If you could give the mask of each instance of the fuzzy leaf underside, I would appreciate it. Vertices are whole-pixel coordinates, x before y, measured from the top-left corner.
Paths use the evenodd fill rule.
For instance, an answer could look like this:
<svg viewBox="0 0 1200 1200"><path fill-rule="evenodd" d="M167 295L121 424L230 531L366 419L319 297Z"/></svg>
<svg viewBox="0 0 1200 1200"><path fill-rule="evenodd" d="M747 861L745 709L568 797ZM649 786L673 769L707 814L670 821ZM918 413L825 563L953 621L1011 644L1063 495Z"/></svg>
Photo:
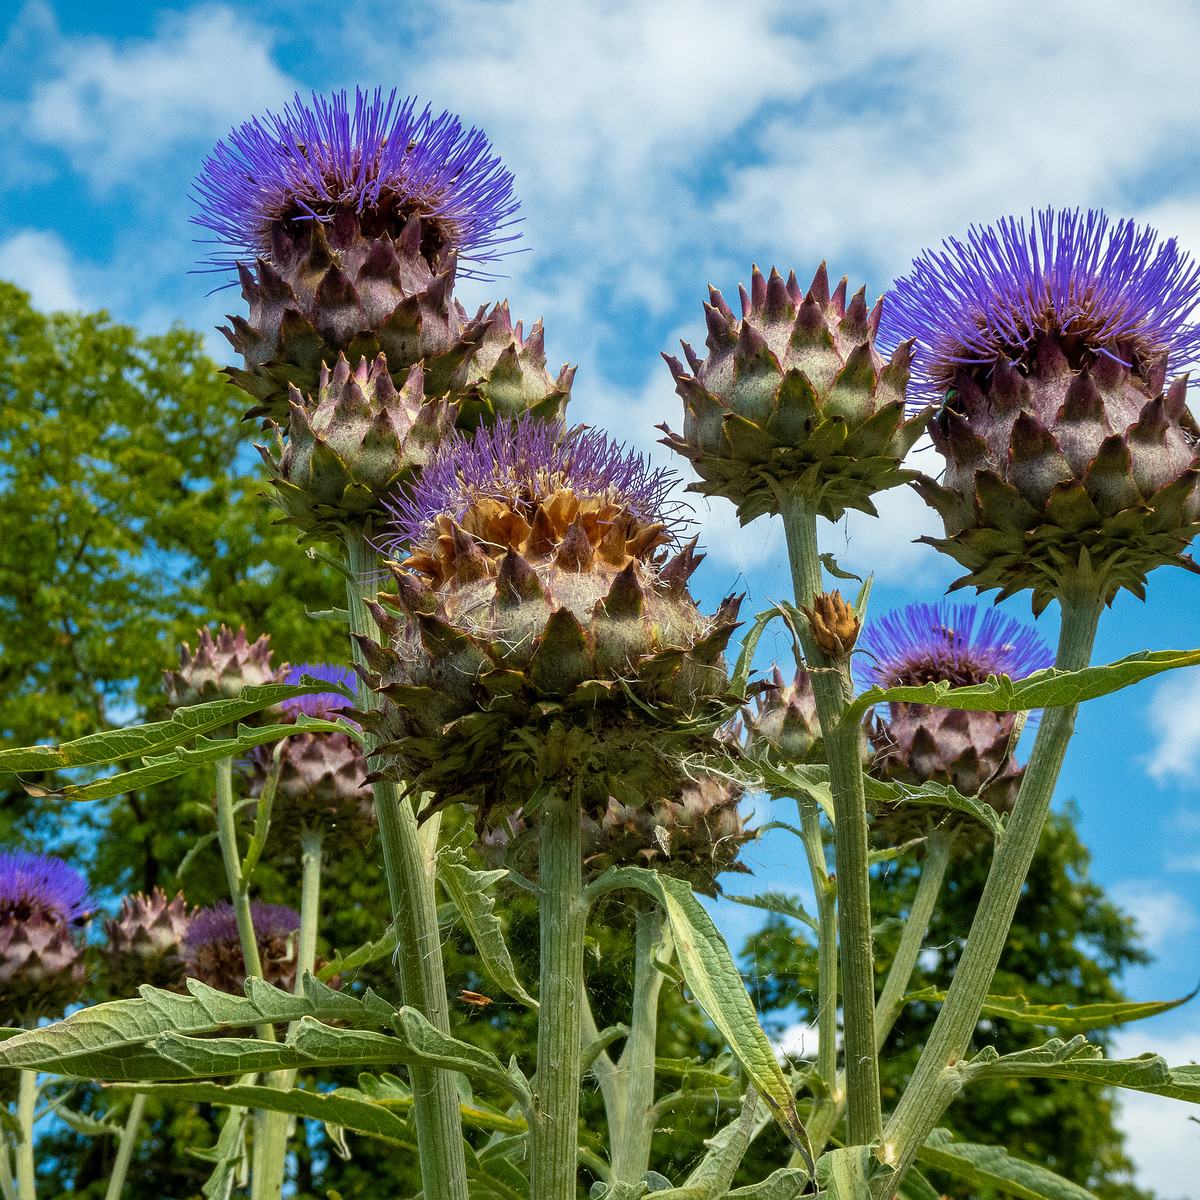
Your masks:
<svg viewBox="0 0 1200 1200"><path fill-rule="evenodd" d="M345 690L327 681L318 681L306 676L298 684L269 684L244 688L238 699L214 701L177 710L169 721L104 731L56 746L15 747L0 751L0 771L21 772L40 772L89 766L99 766L118 761L163 754L201 735L235 724L258 712L295 697ZM353 703L353 697L346 691L348 705Z"/></svg>
<svg viewBox="0 0 1200 1200"><path fill-rule="evenodd" d="M663 907L671 925L679 965L689 991L723 1037L741 1064L748 1082L754 1086L791 1141L799 1148L808 1146L792 1093L770 1043L760 1024L727 944L687 883L641 867L612 868L593 885L593 894L624 887L635 888L652 897Z"/></svg>

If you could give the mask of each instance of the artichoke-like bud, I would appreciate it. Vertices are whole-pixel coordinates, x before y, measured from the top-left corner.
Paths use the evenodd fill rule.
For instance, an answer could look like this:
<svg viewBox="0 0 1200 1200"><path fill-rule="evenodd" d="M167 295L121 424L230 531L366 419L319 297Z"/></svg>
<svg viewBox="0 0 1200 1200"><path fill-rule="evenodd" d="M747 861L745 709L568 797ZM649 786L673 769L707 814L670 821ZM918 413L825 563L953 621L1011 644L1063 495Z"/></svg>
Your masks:
<svg viewBox="0 0 1200 1200"><path fill-rule="evenodd" d="M259 446L287 521L304 530L304 540L339 537L345 525L363 526L383 513L383 500L398 488L408 487L454 427L447 401L424 398L422 367L413 365L397 391L382 354L372 362L362 357L352 372L346 357L339 355L333 371L322 365L316 405L309 404L295 386L290 391L291 418L286 443L280 426L275 426L276 456Z"/></svg>
<svg viewBox="0 0 1200 1200"><path fill-rule="evenodd" d="M148 897L140 893L124 897L116 918L107 921L105 927L108 939L104 952L108 984L117 995L134 995L142 983L158 987L172 987L178 985L183 975L183 964L179 951L188 928L188 916L182 892L171 899L160 889L155 888Z"/></svg>
<svg viewBox="0 0 1200 1200"><path fill-rule="evenodd" d="M85 975L80 931L87 918L88 892L86 880L60 859L22 851L0 852L0 1019L5 1024L36 1024L38 1017L57 1017L81 996Z"/></svg>
<svg viewBox="0 0 1200 1200"><path fill-rule="evenodd" d="M706 311L708 356L703 360L683 342L691 375L675 357L664 355L685 406L682 436L664 426L664 443L689 459L701 480L688 489L733 500L743 525L767 512L779 512L779 493L799 494L822 515L836 521L848 507L875 514L871 495L913 478L899 465L926 426L927 414L906 418L905 398L912 347L901 344L886 363L874 349L882 301L869 311L862 288L848 302L845 278L831 295L824 263L805 295L791 273L786 283L774 268L768 280L754 267L750 292L741 289L741 318L736 317L718 290L711 289Z"/></svg>
<svg viewBox="0 0 1200 1200"><path fill-rule="evenodd" d="M492 308L478 344L455 375L453 389L458 427L465 431L494 424L497 420L518 418L527 412L539 420L554 420L560 417L569 399L575 368L564 363L557 377L552 377L545 369L544 333L541 321L537 321L525 339L521 320L513 327L507 300Z"/></svg>
<svg viewBox="0 0 1200 1200"><path fill-rule="evenodd" d="M563 435L558 427L527 419L457 440L425 471L411 497L398 508L397 542L412 549L404 565L392 564L399 594L380 597L404 611L400 622L379 606L373 610L385 639L383 646L360 638L369 670L366 677L384 700L380 713L362 717L380 732L393 768L444 802L460 800L475 806L485 826L489 811L512 812L548 780L581 788L585 811L599 819L612 798L634 805L678 795L685 779L679 760L713 750L712 731L731 711L723 651L735 628L739 599L729 598L712 618L701 615L686 588L698 561L693 542L669 555L671 535L665 521L670 479L592 430Z"/></svg>
<svg viewBox="0 0 1200 1200"><path fill-rule="evenodd" d="M748 757L755 758L765 755L772 764L823 762L822 737L810 675L800 668L789 685L776 664L770 680L759 684L752 712L748 707L743 711L737 730L730 733Z"/></svg>
<svg viewBox="0 0 1200 1200"><path fill-rule="evenodd" d="M238 995L243 994L247 973L234 910L226 901L209 907L196 909L190 916L182 947L185 974L221 991ZM293 991L296 983L299 914L287 906L251 903L251 913L264 979L282 990Z"/></svg>
<svg viewBox="0 0 1200 1200"><path fill-rule="evenodd" d="M287 737L277 746L257 746L252 757L254 771L250 794L260 796L278 748L279 770L272 808L273 825L297 834L304 828L321 828L328 848L337 850L362 849L375 823L373 796L367 781L368 767L361 745L350 733L305 731ZM339 692L311 694L282 702L284 722L305 716L332 721L350 702ZM352 687L356 678L349 669L321 663L292 667L287 682L296 682L304 675Z"/></svg>
<svg viewBox="0 0 1200 1200"><path fill-rule="evenodd" d="M974 605L916 604L892 613L865 630L860 644L876 661L864 672L869 683L880 686L915 686L942 681L965 687L1004 673L1015 680L1052 665L1054 656L1030 628L991 609L982 618ZM1012 743L1017 714L970 711L893 701L887 719L878 718L868 726L874 757L869 773L882 780L917 786L931 782L951 785L962 795L979 798L1001 814L1011 813L1024 770L1016 761ZM894 846L927 835L935 826L950 837L952 853L963 856L988 839L980 821L955 809L901 802L874 805L872 829L885 845Z"/></svg>
<svg viewBox="0 0 1200 1200"><path fill-rule="evenodd" d="M832 657L840 657L849 653L855 644L860 628L860 622L854 607L844 600L836 589L832 594L823 592L814 597L812 609L802 605L802 610L809 623L813 638L823 653Z"/></svg>
<svg viewBox="0 0 1200 1200"><path fill-rule="evenodd" d="M399 387L414 364L424 362L427 392L441 396L487 324L481 314L472 320L452 296L458 262L486 264L502 254L517 207L510 175L478 129L465 130L454 115L418 108L414 97L402 102L377 90L373 96L359 91L353 108L344 92L286 106L283 113L253 120L232 131L207 159L196 186L201 209L195 221L212 232L220 248L208 261L208 268L224 273L237 270L250 319L233 316L224 331L245 365L228 373L257 402L248 415L267 415L281 425L289 418L289 386L308 394L316 390L322 364L331 366L343 352L352 364L384 354Z"/></svg>
<svg viewBox="0 0 1200 1200"><path fill-rule="evenodd" d="M207 628L198 630L198 645L194 655L186 642L181 645L180 669L176 671L164 670L164 683L170 708L180 708L223 699L236 699L246 687L284 682L288 669L286 665L275 669L271 665L272 652L268 635L262 635L253 644L249 643L244 625L235 634L222 624L215 640Z"/></svg>
<svg viewBox="0 0 1200 1200"><path fill-rule="evenodd" d="M1198 569L1182 551L1200 528L1200 430L1186 406L1186 375L1163 391L1168 369L1188 364L1200 349L1200 327L1188 319L1200 295L1200 271L1171 241L1159 245L1156 232L1124 220L1112 228L1104 214L1045 210L1030 228L1010 218L915 260L913 274L898 282L886 310L880 342L917 337L913 390L942 406L930 432L948 467L940 482L922 476L917 489L944 519L945 539L927 539L968 570L955 585L1000 590L1001 598L1031 588L1035 614L1079 576L1109 603L1121 587L1143 597L1146 572L1164 563Z"/></svg>

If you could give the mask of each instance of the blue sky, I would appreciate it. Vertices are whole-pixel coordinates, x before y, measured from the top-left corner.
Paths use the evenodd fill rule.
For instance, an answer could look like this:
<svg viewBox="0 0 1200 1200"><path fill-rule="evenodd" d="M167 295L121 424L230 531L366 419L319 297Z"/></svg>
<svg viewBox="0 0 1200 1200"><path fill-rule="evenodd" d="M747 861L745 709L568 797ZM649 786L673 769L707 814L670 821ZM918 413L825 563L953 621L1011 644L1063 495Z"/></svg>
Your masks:
<svg viewBox="0 0 1200 1200"><path fill-rule="evenodd" d="M241 305L235 291L207 295L210 279L188 273L197 255L188 193L205 151L236 122L287 101L295 89L393 85L481 124L516 175L526 252L507 261L508 280L459 289L468 306L507 294L517 317L545 317L550 364L579 363L572 413L659 455L653 425L679 419L679 406L658 351L704 340L701 305L708 282L732 294L754 261L808 278L821 260L877 296L923 247L978 221L1049 204L1091 206L1148 221L1200 252L1200 93L1194 86L1200 11L1186 1L1146 0L1136 8L1106 0L808 3L804 7L753 0L737 7L712 0L617 0L591 5L553 0L419 0L267 3L9 3L0 36L0 125L5 153L0 180L0 274L28 288L43 308L101 307L151 332L178 321L207 330ZM1062 779L1060 799L1076 798L1097 877L1139 920L1158 962L1124 980L1139 999L1181 995L1195 985L1200 952L1200 670L1086 707ZM875 611L939 593L955 574L934 552L910 540L938 527L912 494L886 496L881 518L827 530L827 546L854 570L876 570ZM697 509L709 557L697 579L706 603L746 588L751 611L788 590L781 531L764 521L741 532L727 505ZM1159 570L1144 605L1122 597L1102 625L1097 658L1200 643L1200 579ZM1200 1196L1200 1131L1182 1106L1134 1097L1124 1115L1143 1180L1165 1197ZM1122 1034L1122 1050L1162 1049L1173 1063L1200 1058L1200 1005L1192 1005ZM789 848L770 843L758 846L760 884L803 891ZM753 922L742 909L720 918L735 943ZM224 339L211 335L210 352L228 362ZM1055 617L1039 622L1053 644Z"/></svg>

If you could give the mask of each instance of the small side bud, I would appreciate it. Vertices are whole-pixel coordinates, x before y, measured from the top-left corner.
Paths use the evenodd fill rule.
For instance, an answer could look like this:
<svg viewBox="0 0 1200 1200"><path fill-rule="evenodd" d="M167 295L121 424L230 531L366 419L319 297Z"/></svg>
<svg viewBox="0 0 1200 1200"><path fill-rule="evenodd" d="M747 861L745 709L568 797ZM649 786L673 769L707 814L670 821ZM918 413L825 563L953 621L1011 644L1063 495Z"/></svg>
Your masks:
<svg viewBox="0 0 1200 1200"><path fill-rule="evenodd" d="M815 643L824 653L832 657L842 656L850 652L856 642L861 626L853 607L845 601L836 589L832 594L822 593L814 598L813 608L802 606L802 610L810 625Z"/></svg>

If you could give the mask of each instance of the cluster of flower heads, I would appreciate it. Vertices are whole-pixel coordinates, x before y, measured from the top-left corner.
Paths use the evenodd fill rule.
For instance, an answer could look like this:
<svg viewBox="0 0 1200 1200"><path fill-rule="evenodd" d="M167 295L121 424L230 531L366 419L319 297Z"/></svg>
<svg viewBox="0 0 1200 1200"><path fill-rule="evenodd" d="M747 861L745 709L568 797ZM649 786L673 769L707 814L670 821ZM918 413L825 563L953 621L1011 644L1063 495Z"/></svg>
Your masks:
<svg viewBox="0 0 1200 1200"><path fill-rule="evenodd" d="M1015 361L1034 346L1039 331L1074 337L1095 353L1120 357L1128 366L1148 369L1189 362L1200 352L1200 325L1190 318L1200 296L1200 269L1172 238L1162 243L1156 230L1125 219L1113 224L1103 212L1046 209L1022 219L1005 217L992 226L971 226L966 241L946 239L941 250L928 250L914 261L912 273L897 281L886 299L878 336L881 347L894 347L913 337L917 342L909 400L918 405L943 402L961 366L992 367L1001 355Z"/></svg>
<svg viewBox="0 0 1200 1200"><path fill-rule="evenodd" d="M235 912L229 903L221 902L207 908L196 909L191 915L181 948L186 974L220 990L234 994L243 993L247 973ZM251 904L251 915L265 981L285 990L294 989L297 961L296 935L300 925L299 913L289 907L256 902Z"/></svg>
<svg viewBox="0 0 1200 1200"><path fill-rule="evenodd" d="M470 435L455 434L423 472L410 493L397 495L389 507L394 519L395 534L381 542L381 548L393 554L428 537L439 517L459 521L467 510L483 499L498 499L516 510L527 508L566 488L578 495L611 498L624 510L646 523L663 522L679 507L669 499L677 477L667 469L653 468L643 455L632 453L600 430L582 426L565 433L559 423L540 421L527 414L514 423L501 423Z"/></svg>
<svg viewBox="0 0 1200 1200"><path fill-rule="evenodd" d="M235 272L237 263L270 256L272 226L288 220L328 221L340 210L375 215L383 226L399 229L409 215L420 215L436 228L442 243L476 264L494 261L517 235L503 233L513 224L518 206L512 190L513 179L480 130L466 129L454 114L417 108L417 98L356 90L353 109L345 91L324 97L314 93L309 107L298 94L283 112L246 122L215 147L195 184L202 212L192 220L213 233L220 249L205 264L211 272Z"/></svg>

